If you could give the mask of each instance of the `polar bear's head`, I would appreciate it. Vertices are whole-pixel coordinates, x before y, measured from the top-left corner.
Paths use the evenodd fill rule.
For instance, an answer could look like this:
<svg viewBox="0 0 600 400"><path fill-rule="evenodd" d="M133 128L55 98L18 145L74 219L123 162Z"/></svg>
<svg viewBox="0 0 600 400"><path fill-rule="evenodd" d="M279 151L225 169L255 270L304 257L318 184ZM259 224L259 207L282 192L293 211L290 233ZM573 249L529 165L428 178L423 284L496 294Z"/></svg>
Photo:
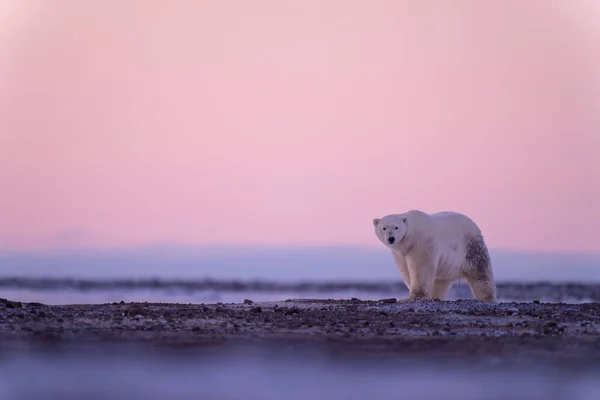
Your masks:
<svg viewBox="0 0 600 400"><path fill-rule="evenodd" d="M379 219L375 218L373 221L375 232L380 241L390 248L393 249L399 247L402 240L407 232L407 217L404 215L389 215Z"/></svg>

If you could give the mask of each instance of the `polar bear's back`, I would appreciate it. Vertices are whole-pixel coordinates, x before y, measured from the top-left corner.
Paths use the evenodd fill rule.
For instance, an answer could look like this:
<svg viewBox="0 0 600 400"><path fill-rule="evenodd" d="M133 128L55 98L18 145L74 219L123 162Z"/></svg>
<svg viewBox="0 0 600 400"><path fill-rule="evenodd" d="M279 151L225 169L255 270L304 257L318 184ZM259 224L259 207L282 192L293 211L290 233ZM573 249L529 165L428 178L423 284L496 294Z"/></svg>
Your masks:
<svg viewBox="0 0 600 400"><path fill-rule="evenodd" d="M431 233L434 232L445 234L477 235L481 235L481 231L475 222L466 215L456 212L447 211L428 214L422 211L416 210L411 210L402 215L408 216L409 222L409 228L411 224L410 221L413 221L415 228L422 233L427 232Z"/></svg>
<svg viewBox="0 0 600 400"><path fill-rule="evenodd" d="M467 216L463 214L455 212L445 211L447 212L440 212L429 214L438 231L443 234L454 234L458 233L466 235L481 235L481 230L473 220Z"/></svg>

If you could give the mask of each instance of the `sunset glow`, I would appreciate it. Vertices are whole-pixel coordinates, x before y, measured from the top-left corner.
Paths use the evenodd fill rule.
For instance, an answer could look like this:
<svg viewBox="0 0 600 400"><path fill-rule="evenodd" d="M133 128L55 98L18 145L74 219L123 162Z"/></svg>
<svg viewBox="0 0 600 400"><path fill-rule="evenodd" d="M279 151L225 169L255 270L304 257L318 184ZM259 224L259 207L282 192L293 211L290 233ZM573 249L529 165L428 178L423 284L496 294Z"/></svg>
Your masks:
<svg viewBox="0 0 600 400"><path fill-rule="evenodd" d="M600 23L600 8L595 0L450 1L266 0L139 1L135 0L0 0L0 249L18 249L128 246L156 242L199 245L344 244L379 246L371 225L372 218L416 208L429 212L450 210L468 213L482 228L490 247L555 251L600 251Z"/></svg>

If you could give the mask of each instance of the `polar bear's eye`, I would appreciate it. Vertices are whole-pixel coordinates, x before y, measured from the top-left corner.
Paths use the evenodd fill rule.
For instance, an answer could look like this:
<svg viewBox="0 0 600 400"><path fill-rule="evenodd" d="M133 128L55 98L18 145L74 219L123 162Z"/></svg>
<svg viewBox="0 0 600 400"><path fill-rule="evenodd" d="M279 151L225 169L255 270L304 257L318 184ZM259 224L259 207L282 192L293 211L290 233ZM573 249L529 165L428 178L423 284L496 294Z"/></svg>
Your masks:
<svg viewBox="0 0 600 400"><path fill-rule="evenodd" d="M395 230L398 230L398 227L395 227Z"/></svg>
<svg viewBox="0 0 600 400"><path fill-rule="evenodd" d="M386 227L383 227L383 230L386 230Z"/></svg>

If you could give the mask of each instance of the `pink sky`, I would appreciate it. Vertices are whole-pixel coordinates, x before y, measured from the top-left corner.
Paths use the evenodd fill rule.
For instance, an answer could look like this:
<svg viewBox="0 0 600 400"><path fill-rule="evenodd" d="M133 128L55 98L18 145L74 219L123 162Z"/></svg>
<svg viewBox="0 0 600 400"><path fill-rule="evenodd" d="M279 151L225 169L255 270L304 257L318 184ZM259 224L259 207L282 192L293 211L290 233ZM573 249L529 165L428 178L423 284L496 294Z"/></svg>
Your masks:
<svg viewBox="0 0 600 400"><path fill-rule="evenodd" d="M379 246L372 229L372 217L418 208L428 212L451 210L467 213L482 227L490 247L558 251L600 251L600 24L600 3L596 0L445 1L357 0L204 0L200 1L116 0L0 0L0 248L27 249L80 246L124 246L158 242L189 244L353 244Z"/></svg>

